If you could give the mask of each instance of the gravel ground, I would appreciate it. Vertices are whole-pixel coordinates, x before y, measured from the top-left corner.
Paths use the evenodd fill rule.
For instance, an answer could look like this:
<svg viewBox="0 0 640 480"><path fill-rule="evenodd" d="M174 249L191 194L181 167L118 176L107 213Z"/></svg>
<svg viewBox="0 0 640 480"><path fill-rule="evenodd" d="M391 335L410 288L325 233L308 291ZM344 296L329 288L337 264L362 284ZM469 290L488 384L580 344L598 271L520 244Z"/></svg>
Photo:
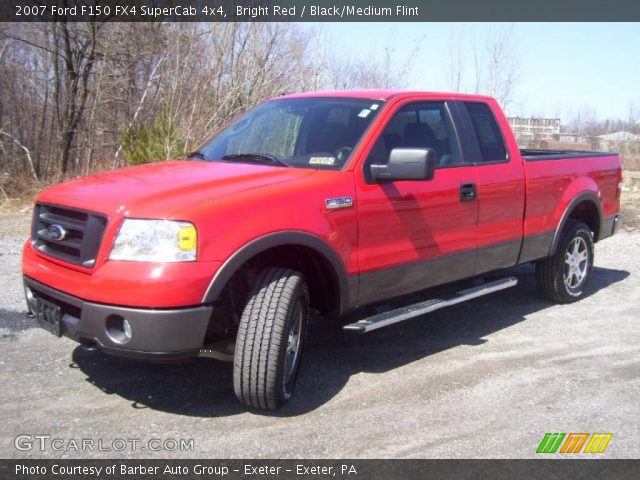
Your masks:
<svg viewBox="0 0 640 480"><path fill-rule="evenodd" d="M0 457L121 457L300 458L471 457L524 458L533 456L545 432L614 432L604 458L640 457L640 425L638 421L640 390L640 284L640 232L624 232L597 245L596 265L588 297L573 305L557 306L537 296L531 267L513 269L520 281L518 287L363 336L350 336L316 327L311 334L295 399L274 415L248 411L233 398L231 365L204 359L181 365L148 365L85 351L68 339L56 339L25 317L19 267L20 249L28 228L28 215L0 216L0 386ZM48 436L59 439L56 450L44 439L46 449L16 450L14 439L20 434ZM101 447L119 449L118 439L141 441L133 451L130 441L124 451L75 451L73 444L84 439L103 442ZM151 451L149 440L193 439L192 450Z"/></svg>

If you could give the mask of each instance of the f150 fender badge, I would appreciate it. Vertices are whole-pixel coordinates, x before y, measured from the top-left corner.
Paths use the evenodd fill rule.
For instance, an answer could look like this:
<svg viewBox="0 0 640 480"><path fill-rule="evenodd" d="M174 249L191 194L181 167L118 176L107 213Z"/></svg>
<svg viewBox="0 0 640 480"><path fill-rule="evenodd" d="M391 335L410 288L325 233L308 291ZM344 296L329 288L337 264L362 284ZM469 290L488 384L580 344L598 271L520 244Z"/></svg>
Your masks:
<svg viewBox="0 0 640 480"><path fill-rule="evenodd" d="M340 197L336 198L330 198L325 200L326 206L328 210L343 208L348 208L353 206L353 201L352 197Z"/></svg>

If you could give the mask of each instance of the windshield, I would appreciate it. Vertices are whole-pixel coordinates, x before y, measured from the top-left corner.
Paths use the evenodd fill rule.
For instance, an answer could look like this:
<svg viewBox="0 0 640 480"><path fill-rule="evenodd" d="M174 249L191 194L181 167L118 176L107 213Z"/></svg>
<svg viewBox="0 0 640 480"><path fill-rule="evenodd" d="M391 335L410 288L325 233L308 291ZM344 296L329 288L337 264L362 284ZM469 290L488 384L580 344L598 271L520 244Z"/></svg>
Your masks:
<svg viewBox="0 0 640 480"><path fill-rule="evenodd" d="M346 164L355 146L367 128L380 110L383 102L362 99L340 98L284 98L265 102L252 109L227 127L198 151L190 154L191 158L208 161L243 162L305 168L339 169Z"/></svg>

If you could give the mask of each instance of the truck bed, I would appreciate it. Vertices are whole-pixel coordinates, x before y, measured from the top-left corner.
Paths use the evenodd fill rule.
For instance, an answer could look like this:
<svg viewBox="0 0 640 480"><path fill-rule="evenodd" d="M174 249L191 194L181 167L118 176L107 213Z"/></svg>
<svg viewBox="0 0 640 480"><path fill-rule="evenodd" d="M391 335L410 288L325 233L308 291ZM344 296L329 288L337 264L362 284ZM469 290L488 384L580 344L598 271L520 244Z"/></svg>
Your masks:
<svg viewBox="0 0 640 480"><path fill-rule="evenodd" d="M526 203L524 219L524 238L536 238L540 245L544 246L538 254L543 252L548 246L547 241L554 236L557 228L563 224L563 217L572 202L579 202L572 209L584 200L588 200L598 206L598 212L591 223L596 241L611 234L615 218L619 211L620 160L618 154L609 152L558 150L537 150L521 149L521 154L525 160L526 188ZM538 256L526 253L521 254L521 259Z"/></svg>

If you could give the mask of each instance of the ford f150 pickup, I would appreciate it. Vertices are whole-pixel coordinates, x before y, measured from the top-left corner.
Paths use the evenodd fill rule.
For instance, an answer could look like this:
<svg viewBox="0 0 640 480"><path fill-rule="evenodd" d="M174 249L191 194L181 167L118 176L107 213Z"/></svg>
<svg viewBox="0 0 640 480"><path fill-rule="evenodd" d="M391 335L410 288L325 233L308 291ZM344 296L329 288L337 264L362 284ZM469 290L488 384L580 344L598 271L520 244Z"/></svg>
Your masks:
<svg viewBox="0 0 640 480"><path fill-rule="evenodd" d="M110 354L150 360L176 360L204 355L234 361L233 389L241 402L256 408L276 409L292 396L311 311L321 318L342 320L346 331L362 333L515 285L517 277L491 274L488 281L477 280L484 274L533 261L540 291L553 302L573 302L584 295L593 265L594 243L614 234L620 225L621 163L616 153L520 150L497 101L484 96L379 90L293 94L268 100L233 121L184 160L156 163L93 175L46 189L36 198L31 235L23 250L23 275L28 308L44 328ZM475 281L462 289L463 278Z"/></svg>

